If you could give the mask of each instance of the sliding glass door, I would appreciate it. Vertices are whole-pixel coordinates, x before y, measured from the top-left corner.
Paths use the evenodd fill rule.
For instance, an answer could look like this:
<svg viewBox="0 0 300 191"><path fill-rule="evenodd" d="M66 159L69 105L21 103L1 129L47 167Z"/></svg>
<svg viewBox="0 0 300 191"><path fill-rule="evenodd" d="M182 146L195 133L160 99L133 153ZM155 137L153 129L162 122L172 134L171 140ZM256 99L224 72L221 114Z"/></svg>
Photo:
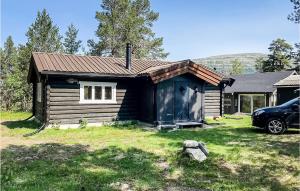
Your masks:
<svg viewBox="0 0 300 191"><path fill-rule="evenodd" d="M251 113L251 96L247 95L240 95L240 112L245 113Z"/></svg>
<svg viewBox="0 0 300 191"><path fill-rule="evenodd" d="M243 113L251 113L255 110L259 108L265 107L266 105L266 96L263 94L239 94L239 108L238 112Z"/></svg>
<svg viewBox="0 0 300 191"><path fill-rule="evenodd" d="M264 95L253 95L253 108L252 112L259 108L266 107L266 102L265 104L266 99Z"/></svg>

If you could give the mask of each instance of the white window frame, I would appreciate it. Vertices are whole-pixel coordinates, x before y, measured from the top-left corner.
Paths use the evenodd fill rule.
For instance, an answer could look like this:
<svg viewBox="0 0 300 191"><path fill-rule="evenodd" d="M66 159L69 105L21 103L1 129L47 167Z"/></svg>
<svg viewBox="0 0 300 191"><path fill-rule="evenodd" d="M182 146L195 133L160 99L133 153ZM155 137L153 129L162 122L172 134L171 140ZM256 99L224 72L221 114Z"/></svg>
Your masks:
<svg viewBox="0 0 300 191"><path fill-rule="evenodd" d="M117 83L109 82L99 82L85 81L81 81L79 82L80 86L80 99L79 103L82 104L113 104L117 103L116 98L116 87ZM92 86L92 99L90 100L85 100L84 97L84 86ZM100 100L96 100L95 97L95 86L101 86L102 88L102 99ZM112 89L112 99L110 100L106 100L105 97L105 87L111 87Z"/></svg>
<svg viewBox="0 0 300 191"><path fill-rule="evenodd" d="M38 82L36 86L36 94L37 100L38 102L42 102L42 83L40 82Z"/></svg>

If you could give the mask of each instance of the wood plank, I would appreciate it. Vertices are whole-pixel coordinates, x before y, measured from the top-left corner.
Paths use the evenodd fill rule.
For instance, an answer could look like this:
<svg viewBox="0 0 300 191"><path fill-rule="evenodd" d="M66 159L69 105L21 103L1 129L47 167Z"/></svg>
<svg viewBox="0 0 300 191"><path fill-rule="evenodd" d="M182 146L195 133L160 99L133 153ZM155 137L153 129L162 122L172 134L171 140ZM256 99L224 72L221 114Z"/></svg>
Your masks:
<svg viewBox="0 0 300 191"><path fill-rule="evenodd" d="M80 114L97 113L112 113L129 112L136 112L137 110L137 109L133 107L132 108L126 107L128 108L105 108L91 109L87 109L69 110L53 110L51 107L50 114L58 115L59 114Z"/></svg>
<svg viewBox="0 0 300 191"><path fill-rule="evenodd" d="M209 70L198 64L192 63L191 62L190 67L192 67L210 76L211 76L219 81L223 80L222 79L222 77L218 74Z"/></svg>
<svg viewBox="0 0 300 191"><path fill-rule="evenodd" d="M88 120L88 123L96 123L107 122L111 122L116 121L116 119L112 117L103 117L99 118L84 118ZM58 119L56 120L52 120L48 121L51 123L68 124L79 124L79 120L82 120L80 119ZM118 120L134 120L137 118L133 116L130 118L121 118Z"/></svg>
<svg viewBox="0 0 300 191"><path fill-rule="evenodd" d="M75 101L79 102L80 98L79 100L79 97L50 97L50 102L62 102ZM117 97L117 102L121 102L125 100L138 100L134 97Z"/></svg>
<svg viewBox="0 0 300 191"><path fill-rule="evenodd" d="M208 103L205 102L205 106L219 106L220 104L220 102Z"/></svg>
<svg viewBox="0 0 300 191"><path fill-rule="evenodd" d="M51 105L51 110L75 110L90 109L94 109L111 108L117 108L126 107L135 106L134 104L124 105L121 106L120 104L78 104L78 103L75 105L62 105L54 106L56 105Z"/></svg>
<svg viewBox="0 0 300 191"><path fill-rule="evenodd" d="M189 67L189 70L194 72L195 74L196 75L202 79L209 82L214 82L211 84L218 84L220 83L220 79L218 79L214 76L206 73L206 72L201 69L193 67Z"/></svg>
<svg viewBox="0 0 300 191"><path fill-rule="evenodd" d="M75 89L60 88L50 88L50 93L79 93L80 91L80 89L79 88Z"/></svg>
<svg viewBox="0 0 300 191"><path fill-rule="evenodd" d="M135 116L138 114L136 113L121 113L123 114L115 113L90 113L88 114L65 114L54 115L50 115L50 119L74 119L89 118L93 118L110 117L116 117L120 116L121 117L131 116Z"/></svg>
<svg viewBox="0 0 300 191"><path fill-rule="evenodd" d="M70 106L81 105L79 106L84 105L97 105L95 106L106 105L104 104L81 104L80 105L79 100L63 101L59 100L61 101L56 101L50 100L50 105L53 106ZM127 105L134 104L136 105L138 100L136 99L119 99L116 104L114 103L108 105Z"/></svg>

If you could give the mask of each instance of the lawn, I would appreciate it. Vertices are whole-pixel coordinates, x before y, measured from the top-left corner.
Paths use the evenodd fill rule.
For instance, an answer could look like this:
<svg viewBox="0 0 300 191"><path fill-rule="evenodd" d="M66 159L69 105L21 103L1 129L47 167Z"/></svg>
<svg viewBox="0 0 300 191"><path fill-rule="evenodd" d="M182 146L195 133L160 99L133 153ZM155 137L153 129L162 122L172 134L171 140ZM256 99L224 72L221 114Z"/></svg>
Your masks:
<svg viewBox="0 0 300 191"><path fill-rule="evenodd" d="M213 128L203 129L199 128L187 129L170 132L164 132L145 130L134 124L121 126L93 127L81 129L70 129L66 130L48 129L29 137L21 136L32 131L39 126L31 121L7 121L27 118L31 114L25 113L1 113L2 122L1 129L1 190L117 190L122 183L128 184L132 190L165 190L169 188L177 188L177 190L199 189L222 190L300 190L299 177L300 173L299 152L299 130L289 130L286 134L276 136L267 134L251 127L251 118L246 116L241 119L230 119L224 118L217 120L208 120ZM201 163L194 162L180 156L182 141L189 139L205 142L210 152L208 159Z"/></svg>

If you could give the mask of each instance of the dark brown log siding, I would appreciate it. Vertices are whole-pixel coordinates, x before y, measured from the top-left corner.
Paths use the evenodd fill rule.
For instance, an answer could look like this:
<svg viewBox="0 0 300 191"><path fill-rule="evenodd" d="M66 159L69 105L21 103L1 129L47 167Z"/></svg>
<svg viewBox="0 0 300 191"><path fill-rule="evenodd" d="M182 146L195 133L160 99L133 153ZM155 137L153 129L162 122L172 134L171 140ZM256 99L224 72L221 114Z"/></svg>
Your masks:
<svg viewBox="0 0 300 191"><path fill-rule="evenodd" d="M138 102L136 90L139 87L133 82L127 82L126 80L121 81L113 81L117 83L116 90L116 94L117 104L79 104L80 96L80 89L79 85L70 85L61 83L59 84L53 84L50 86L49 107L49 123L72 124L78 124L81 119L86 119L90 123L108 122L118 120L133 120L137 118L137 107Z"/></svg>
<svg viewBox="0 0 300 191"><path fill-rule="evenodd" d="M206 83L205 88L205 116L220 116L220 100L221 102L220 95L220 89L218 86L214 86L210 84Z"/></svg>

